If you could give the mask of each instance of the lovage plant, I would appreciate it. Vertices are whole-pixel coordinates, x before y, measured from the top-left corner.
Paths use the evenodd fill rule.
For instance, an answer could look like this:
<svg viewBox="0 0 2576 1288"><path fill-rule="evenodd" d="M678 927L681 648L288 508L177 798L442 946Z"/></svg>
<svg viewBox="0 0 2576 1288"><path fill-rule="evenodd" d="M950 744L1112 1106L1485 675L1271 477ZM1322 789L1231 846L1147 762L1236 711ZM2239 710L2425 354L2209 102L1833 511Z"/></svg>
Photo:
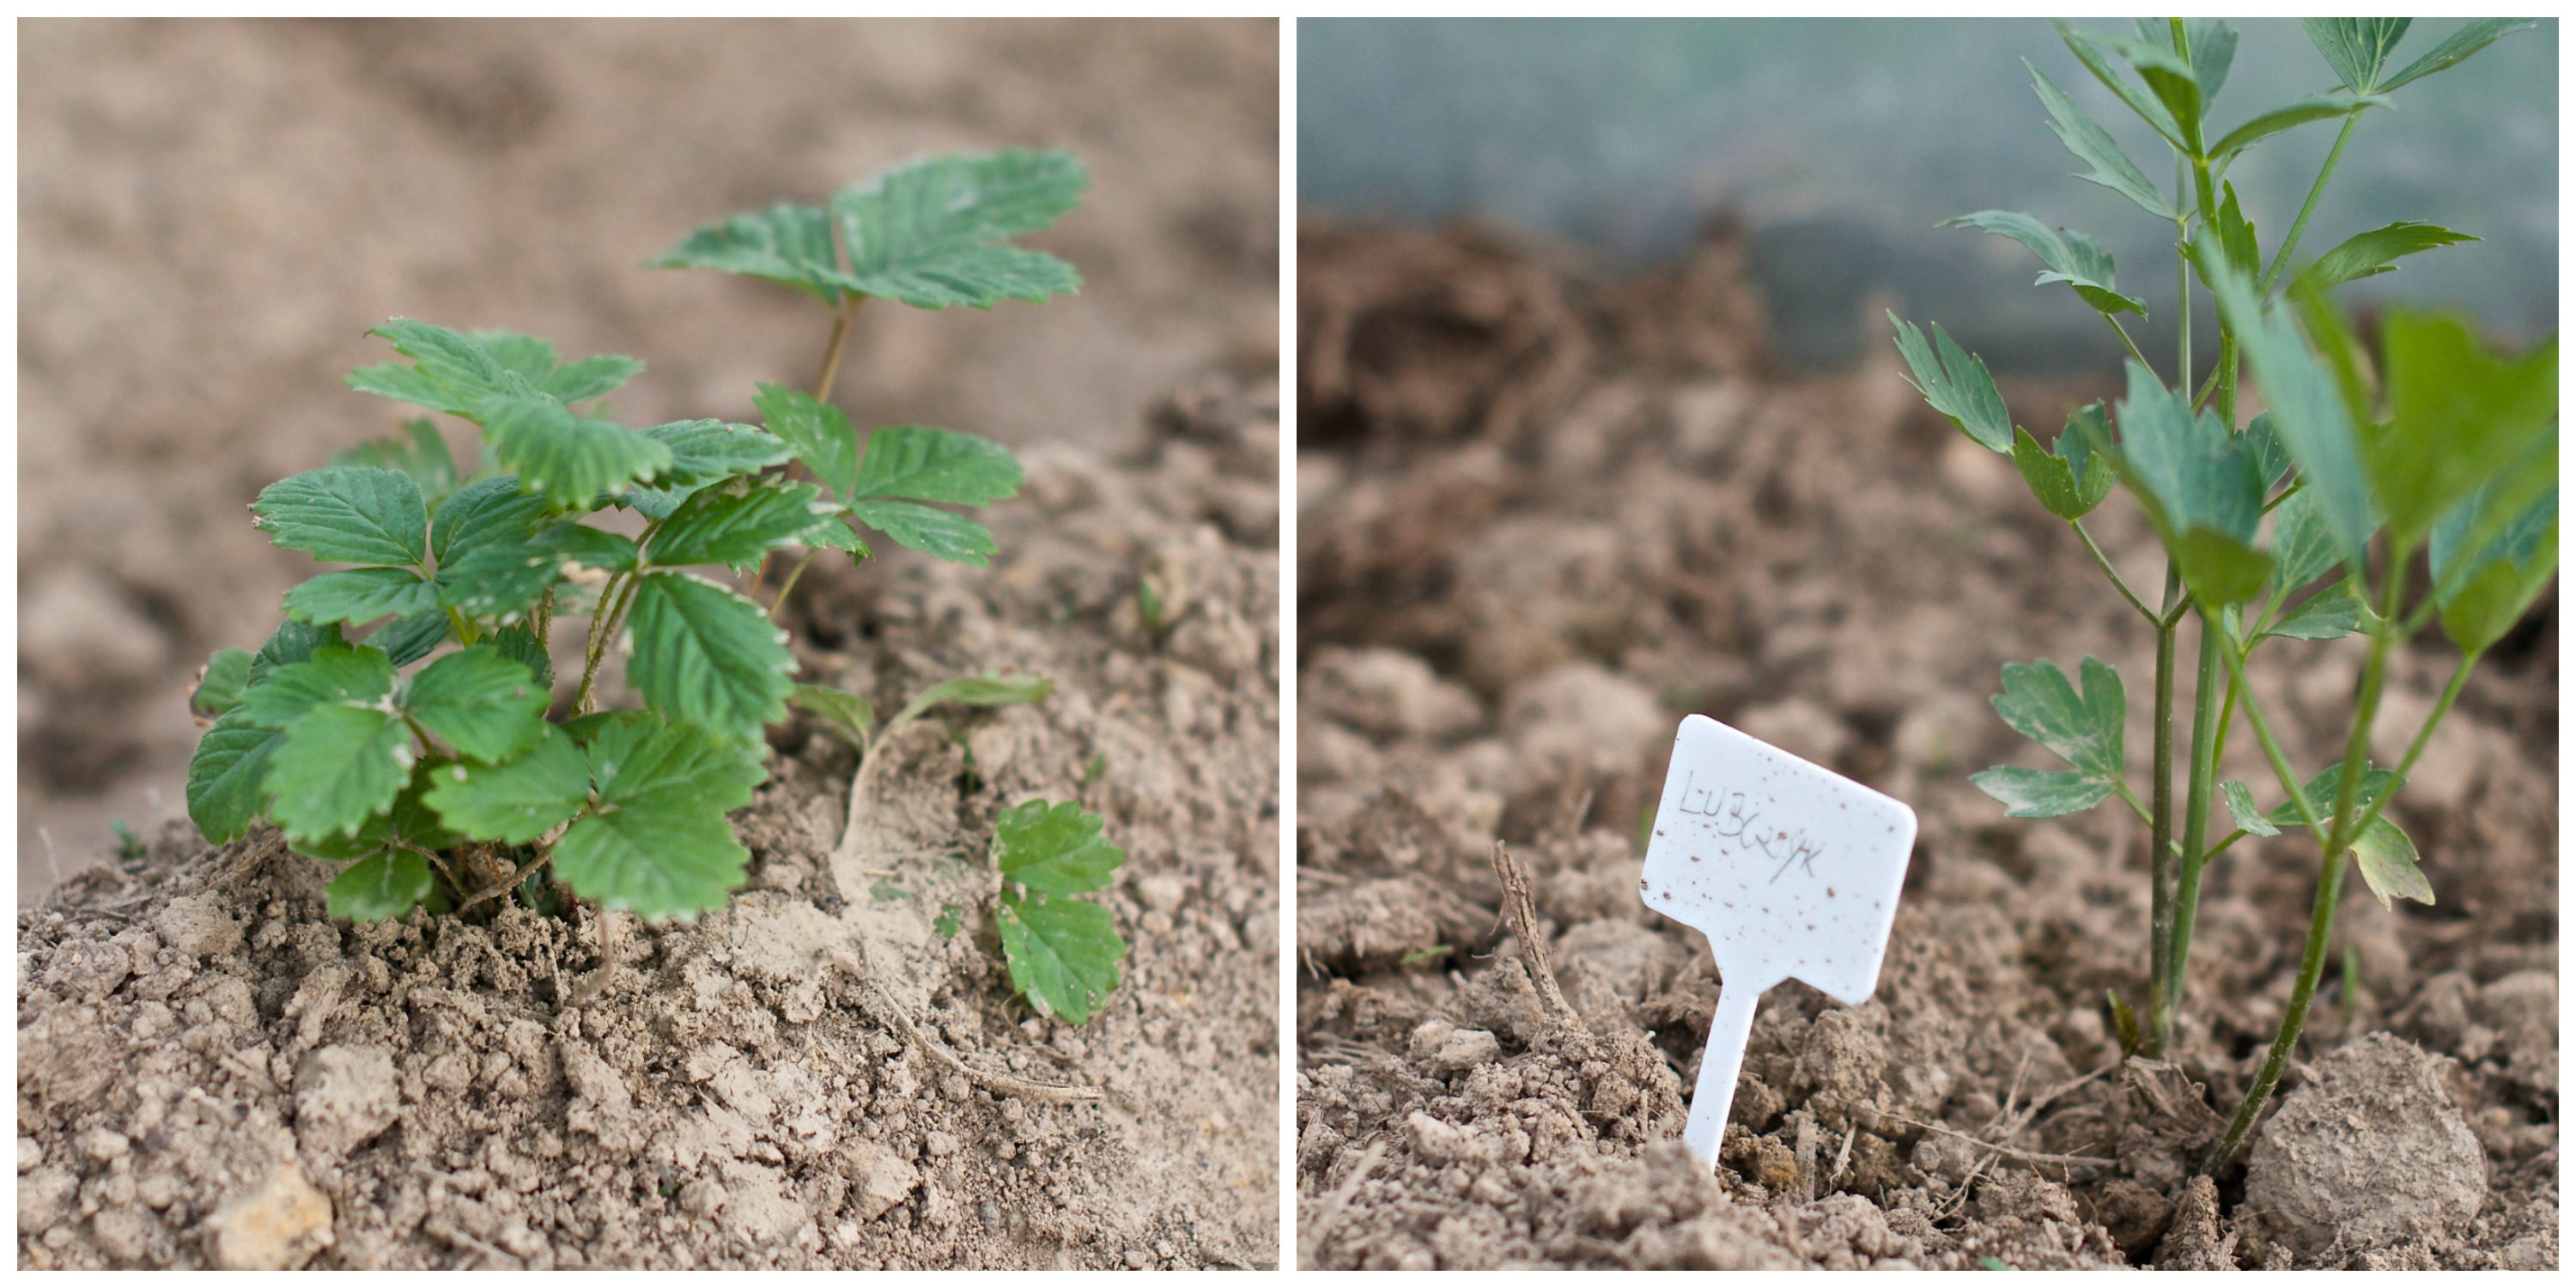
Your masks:
<svg viewBox="0 0 2576 1288"><path fill-rule="evenodd" d="M2121 315L2148 320L2148 302L2117 287L2112 256L2090 237L2016 212L1982 211L1951 221L2017 240L2041 259L2040 286L2063 283L2118 334L2129 355L2125 398L2076 410L2049 447L2012 422L1985 366L1942 333L1895 321L1900 351L1927 401L1979 444L2010 457L2041 504L2065 523L2157 639L2152 697L2145 709L2153 750L2144 797L2130 786L2123 744L2130 699L2114 668L2086 657L2073 681L2051 661L2006 665L1996 707L2005 722L2073 767L2051 771L1999 766L1974 777L2019 819L2068 815L2116 798L2149 826L2152 913L2144 1025L2115 993L2125 1045L2160 1054L2173 1039L2205 866L2241 839L2304 828L2320 847L2319 876L2296 981L2273 1045L2202 1170L2222 1167L2247 1137L2295 1048L2326 959L2348 854L2378 899L2435 899L2413 843L2386 813L2478 659L2511 629L2556 571L2556 342L2498 357L2460 316L2392 308L2380 321L2375 353L2358 342L2329 299L2341 284L2392 270L2401 257L2473 238L2429 224L2403 221L2362 233L2284 274L2345 150L2365 115L2407 84L2454 66L2526 22L2473 21L2395 72L2387 70L2409 19L2303 19L2340 89L2267 110L2222 131L2213 112L2238 40L2224 23L2171 19L2117 34L2058 27L2072 53L2173 155L2175 179L2169 196L2074 99L2034 68L2034 86L2061 141L2088 168L2077 176L2115 191L2173 230L2177 251L2172 365L2161 374L2131 337ZM2246 676L2258 650L2360 634L2368 644L2339 758L2312 774L2294 767ZM2268 251L2226 174L2248 148L2301 125L2333 121L2341 128L2292 224ZM2450 680L2393 768L2367 759L2392 652L2438 621L2459 652ZM2082 522L2118 486L2137 503L2168 556L2161 590L2142 594L2122 580ZM2275 806L2255 786L2216 777L2240 716L2272 769ZM2193 372L2193 282L2214 299L2219 326L2216 366ZM2193 634L2189 745L2175 757L2181 636ZM2239 380L2249 369L2265 410L2241 419ZM2234 828L2212 838L2221 810Z"/></svg>
<svg viewBox="0 0 2576 1288"><path fill-rule="evenodd" d="M893 425L862 438L830 396L855 310L870 297L934 309L1073 293L1080 277L1062 260L1007 244L1072 210L1088 181L1081 164L1061 151L933 157L840 190L826 207L782 205L699 229L655 265L720 269L793 286L832 309L832 336L813 392L762 384L751 398L762 427L702 418L632 429L605 416L601 401L643 369L623 355L564 362L544 339L395 319L374 330L401 359L353 371L348 385L478 426L480 463L462 471L429 419L264 489L252 510L275 544L335 565L285 595L285 621L257 652L227 648L209 663L192 705L210 723L189 769L189 814L209 840L230 842L266 818L296 852L345 866L328 885L330 913L367 921L541 892L544 869L572 895L656 919L722 907L750 857L725 818L765 779L763 727L785 719L792 698L846 721L857 696L797 684L785 634L769 620L795 583L791 572L765 607L754 599L777 552L871 554L863 529L945 560L983 566L996 547L989 531L956 511L1012 497L1023 473L1002 446L947 430ZM581 673L560 705L550 655L556 629L586 618ZM641 707L601 711L600 673L617 648ZM622 513L624 532L588 522Z"/></svg>

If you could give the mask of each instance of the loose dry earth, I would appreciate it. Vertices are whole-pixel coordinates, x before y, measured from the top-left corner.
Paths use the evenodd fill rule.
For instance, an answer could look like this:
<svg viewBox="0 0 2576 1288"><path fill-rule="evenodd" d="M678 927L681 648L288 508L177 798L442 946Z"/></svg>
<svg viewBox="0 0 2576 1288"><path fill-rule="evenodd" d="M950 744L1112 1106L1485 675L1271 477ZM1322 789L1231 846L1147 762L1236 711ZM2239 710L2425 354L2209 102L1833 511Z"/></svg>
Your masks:
<svg viewBox="0 0 2576 1288"><path fill-rule="evenodd" d="M756 856L747 890L696 925L620 926L603 992L583 1000L603 963L598 919L525 910L354 927L324 915L322 870L260 831L217 851L174 822L138 861L86 871L19 918L19 1256L22 1267L1258 1267L1278 1263L1277 416L1275 394L1215 381L1164 403L1146 451L1114 462L1079 447L1031 450L1024 496L989 513L1003 552L988 571L896 556L859 569L818 565L789 611L804 671L890 706L939 680L988 669L1055 679L1044 703L917 725L880 743L860 808L851 807L857 750L808 716L773 732L772 779L735 821ZM1121 988L1085 1027L1035 1017L1012 996L999 961L983 847L1001 808L1038 795L1083 801L1130 856L1107 900L1133 949ZM953 940L932 927L948 904L969 910ZM1159 625L1137 611L1142 581L1161 592Z"/></svg>
<svg viewBox="0 0 2576 1288"><path fill-rule="evenodd" d="M1301 238L1297 1177L1301 1259L1316 1267L2556 1267L2558 1247L2555 592L2477 675L2394 810L2421 848L2440 904L2383 910L2352 881L2338 936L2353 968L2330 973L2283 1094L2245 1159L2210 1182L2189 1172L2260 1060L2289 994L2315 870L2296 835L2235 848L2209 872L2174 1062L2120 1061L2104 990L2140 995L2148 909L2144 829L2108 808L2052 823L2009 822L1965 775L2028 754L1987 706L2002 661L2101 655L2144 692L2153 641L2010 468L1919 405L1888 345L1866 369L1793 381L1774 370L1724 232L1690 265L1642 282L1610 283L1570 256L1468 228L1435 233L1313 226ZM1714 1178L1676 1139L1719 983L1702 938L1639 903L1640 832L1679 715L1704 712L1913 803L1923 825L1877 997L1848 1009L1793 983L1766 997ZM2328 761L2359 669L2358 641L2279 647L2256 663L2255 689L2302 765ZM1549 1008L1508 925L1488 849L1500 837L1528 867L1568 1014ZM2451 666L2438 637L2401 656L2377 745L2393 761ZM2162 575L2151 533L2124 499L2091 525L2134 585ZM2007 389L2023 423L2051 426L2104 380ZM2225 775L2269 785L2250 738L2237 738ZM2147 731L2133 719L2129 762L2146 763Z"/></svg>

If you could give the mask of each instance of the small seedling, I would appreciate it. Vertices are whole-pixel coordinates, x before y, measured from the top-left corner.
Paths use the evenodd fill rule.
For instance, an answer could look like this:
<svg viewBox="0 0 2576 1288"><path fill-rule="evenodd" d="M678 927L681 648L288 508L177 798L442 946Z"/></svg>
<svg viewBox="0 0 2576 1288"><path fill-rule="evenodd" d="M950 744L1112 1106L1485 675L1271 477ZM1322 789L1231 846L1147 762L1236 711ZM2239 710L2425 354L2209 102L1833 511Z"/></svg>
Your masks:
<svg viewBox="0 0 2576 1288"><path fill-rule="evenodd" d="M110 828L117 841L117 856L121 861L132 862L146 857L147 847L135 830L122 819L111 819Z"/></svg>
<svg viewBox="0 0 2576 1288"><path fill-rule="evenodd" d="M1987 368L1935 325L1930 337L1896 319L1898 348L1926 400L1976 442L2011 459L2042 506L2063 521L2157 639L2145 798L2130 787L2123 753L2130 698L2114 668L2085 657L2072 679L2053 661L2006 664L1996 708L2004 721L2071 768L1993 767L1973 779L2015 818L2059 817L2116 798L2149 826L2150 956L2143 1022L2115 992L2110 1000L2124 1050L2162 1055L2174 1039L2204 866L2242 839L2304 828L2319 844L2319 878L2298 974L2271 1051L2201 1169L2215 1172L2240 1148L2292 1055L2325 964L2348 853L2376 898L2434 901L2414 844L2385 812L2482 655L2512 629L2557 569L2557 368L2554 338L2517 357L2493 354L2462 317L2391 308L2366 352L2329 299L2343 283L2395 270L2399 258L2475 238L2428 224L2402 221L2355 235L2283 279L2301 238L2362 118L2404 86L2458 64L2529 21L2473 20L2394 73L2387 70L2411 19L2302 19L2340 88L2263 111L2223 132L2212 114L2238 42L2224 22L2143 19L2133 35L2057 28L2083 67L2147 125L2175 160L2171 198L2080 105L2034 68L2034 87L2059 137L2086 168L2078 177L2113 190L2173 230L2177 250L2174 378L2169 384L2131 338L2121 315L2147 320L2148 301L2117 288L2112 257L2090 237L2016 212L1982 211L1950 221L2019 241L2041 260L2040 286L2062 284L2116 332L2129 355L2125 398L2076 409L2050 447L2012 422ZM2327 641L2359 633L2369 642L2339 759L2311 776L2294 771L2246 674L2255 653L2270 641ZM2276 134L2326 120L2341 128L2292 225L2268 253L2226 173L2238 155ZM2393 770L2367 760L2391 653L2437 620L2460 652L2451 678ZM2081 522L2117 488L2126 489L2166 550L2166 574L2153 603L2122 580ZM2265 810L2250 785L2216 777L2239 714L2261 747L2284 802ZM2191 322L2195 279L2217 305L2219 359L2195 390ZM2176 766L2177 642L2187 620L2197 623L2189 746ZM2240 425L2239 378L2248 364L2267 407ZM2210 826L2222 808L2235 828L2212 843ZM2420 555L2429 581L2413 591Z"/></svg>
<svg viewBox="0 0 2576 1288"><path fill-rule="evenodd" d="M832 310L832 333L813 392L764 383L749 398L762 426L694 418L635 430L602 415L601 401L643 369L623 355L563 361L547 340L396 319L374 330L401 359L353 371L349 386L476 425L484 446L472 468L460 467L430 420L266 488L252 510L275 544L338 565L287 592L286 620L257 652L226 648L207 663L190 703L207 728L189 770L189 814L209 840L228 843L268 819L298 853L345 866L329 884L329 912L363 921L466 908L519 891L539 899L543 870L574 896L657 919L720 908L745 875L748 853L726 820L766 777L764 731L797 702L865 745L873 711L857 696L796 682L786 635L769 621L817 549L870 557L864 530L948 561L983 566L995 548L991 532L957 511L1010 498L1023 478L1008 450L978 437L916 426L881 427L863 439L830 396L854 313L870 297L931 309L1045 299L1080 286L1070 265L1007 242L1072 210L1088 181L1080 163L1061 151L932 157L840 190L826 206L781 205L700 228L653 265L710 268L791 286ZM558 622L588 617L579 682L559 708L549 646ZM600 711L602 662L620 649L641 709ZM752 598L780 550L800 559L765 607ZM919 699L898 721L980 684L1043 688L1044 681L982 681ZM585 520L622 515L621 532Z"/></svg>

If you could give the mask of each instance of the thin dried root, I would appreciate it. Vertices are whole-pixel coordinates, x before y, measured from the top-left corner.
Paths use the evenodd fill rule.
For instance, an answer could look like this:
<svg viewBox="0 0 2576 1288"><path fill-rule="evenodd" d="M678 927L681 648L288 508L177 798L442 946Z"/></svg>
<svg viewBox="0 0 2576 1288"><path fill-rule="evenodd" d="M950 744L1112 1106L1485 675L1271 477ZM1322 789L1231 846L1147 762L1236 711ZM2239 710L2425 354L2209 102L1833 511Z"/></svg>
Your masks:
<svg viewBox="0 0 2576 1288"><path fill-rule="evenodd" d="M1103 1101L1107 1095L1099 1088L1042 1082L983 1071L969 1065L943 1044L925 1033L901 1002L877 982L853 954L846 950L834 954L833 962L864 985L878 1004L871 1009L893 1024L907 1040L993 1094L1057 1103L1081 1103Z"/></svg>

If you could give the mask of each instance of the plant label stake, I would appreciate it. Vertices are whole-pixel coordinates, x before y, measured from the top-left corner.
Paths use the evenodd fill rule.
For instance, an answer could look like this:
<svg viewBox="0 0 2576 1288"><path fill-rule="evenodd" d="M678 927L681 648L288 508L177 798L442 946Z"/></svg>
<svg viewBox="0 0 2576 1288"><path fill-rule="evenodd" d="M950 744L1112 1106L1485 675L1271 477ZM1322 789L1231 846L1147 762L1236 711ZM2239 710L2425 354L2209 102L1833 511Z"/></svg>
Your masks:
<svg viewBox="0 0 2576 1288"><path fill-rule="evenodd" d="M1647 906L1706 934L1723 979L1683 1139L1694 1154L1714 1165L1760 994L1785 979L1796 978L1850 1006L1863 1002L1874 992L1917 827L1914 811L1901 802L1791 755L1707 717L1691 714L1680 726L1643 868L1642 897Z"/></svg>

